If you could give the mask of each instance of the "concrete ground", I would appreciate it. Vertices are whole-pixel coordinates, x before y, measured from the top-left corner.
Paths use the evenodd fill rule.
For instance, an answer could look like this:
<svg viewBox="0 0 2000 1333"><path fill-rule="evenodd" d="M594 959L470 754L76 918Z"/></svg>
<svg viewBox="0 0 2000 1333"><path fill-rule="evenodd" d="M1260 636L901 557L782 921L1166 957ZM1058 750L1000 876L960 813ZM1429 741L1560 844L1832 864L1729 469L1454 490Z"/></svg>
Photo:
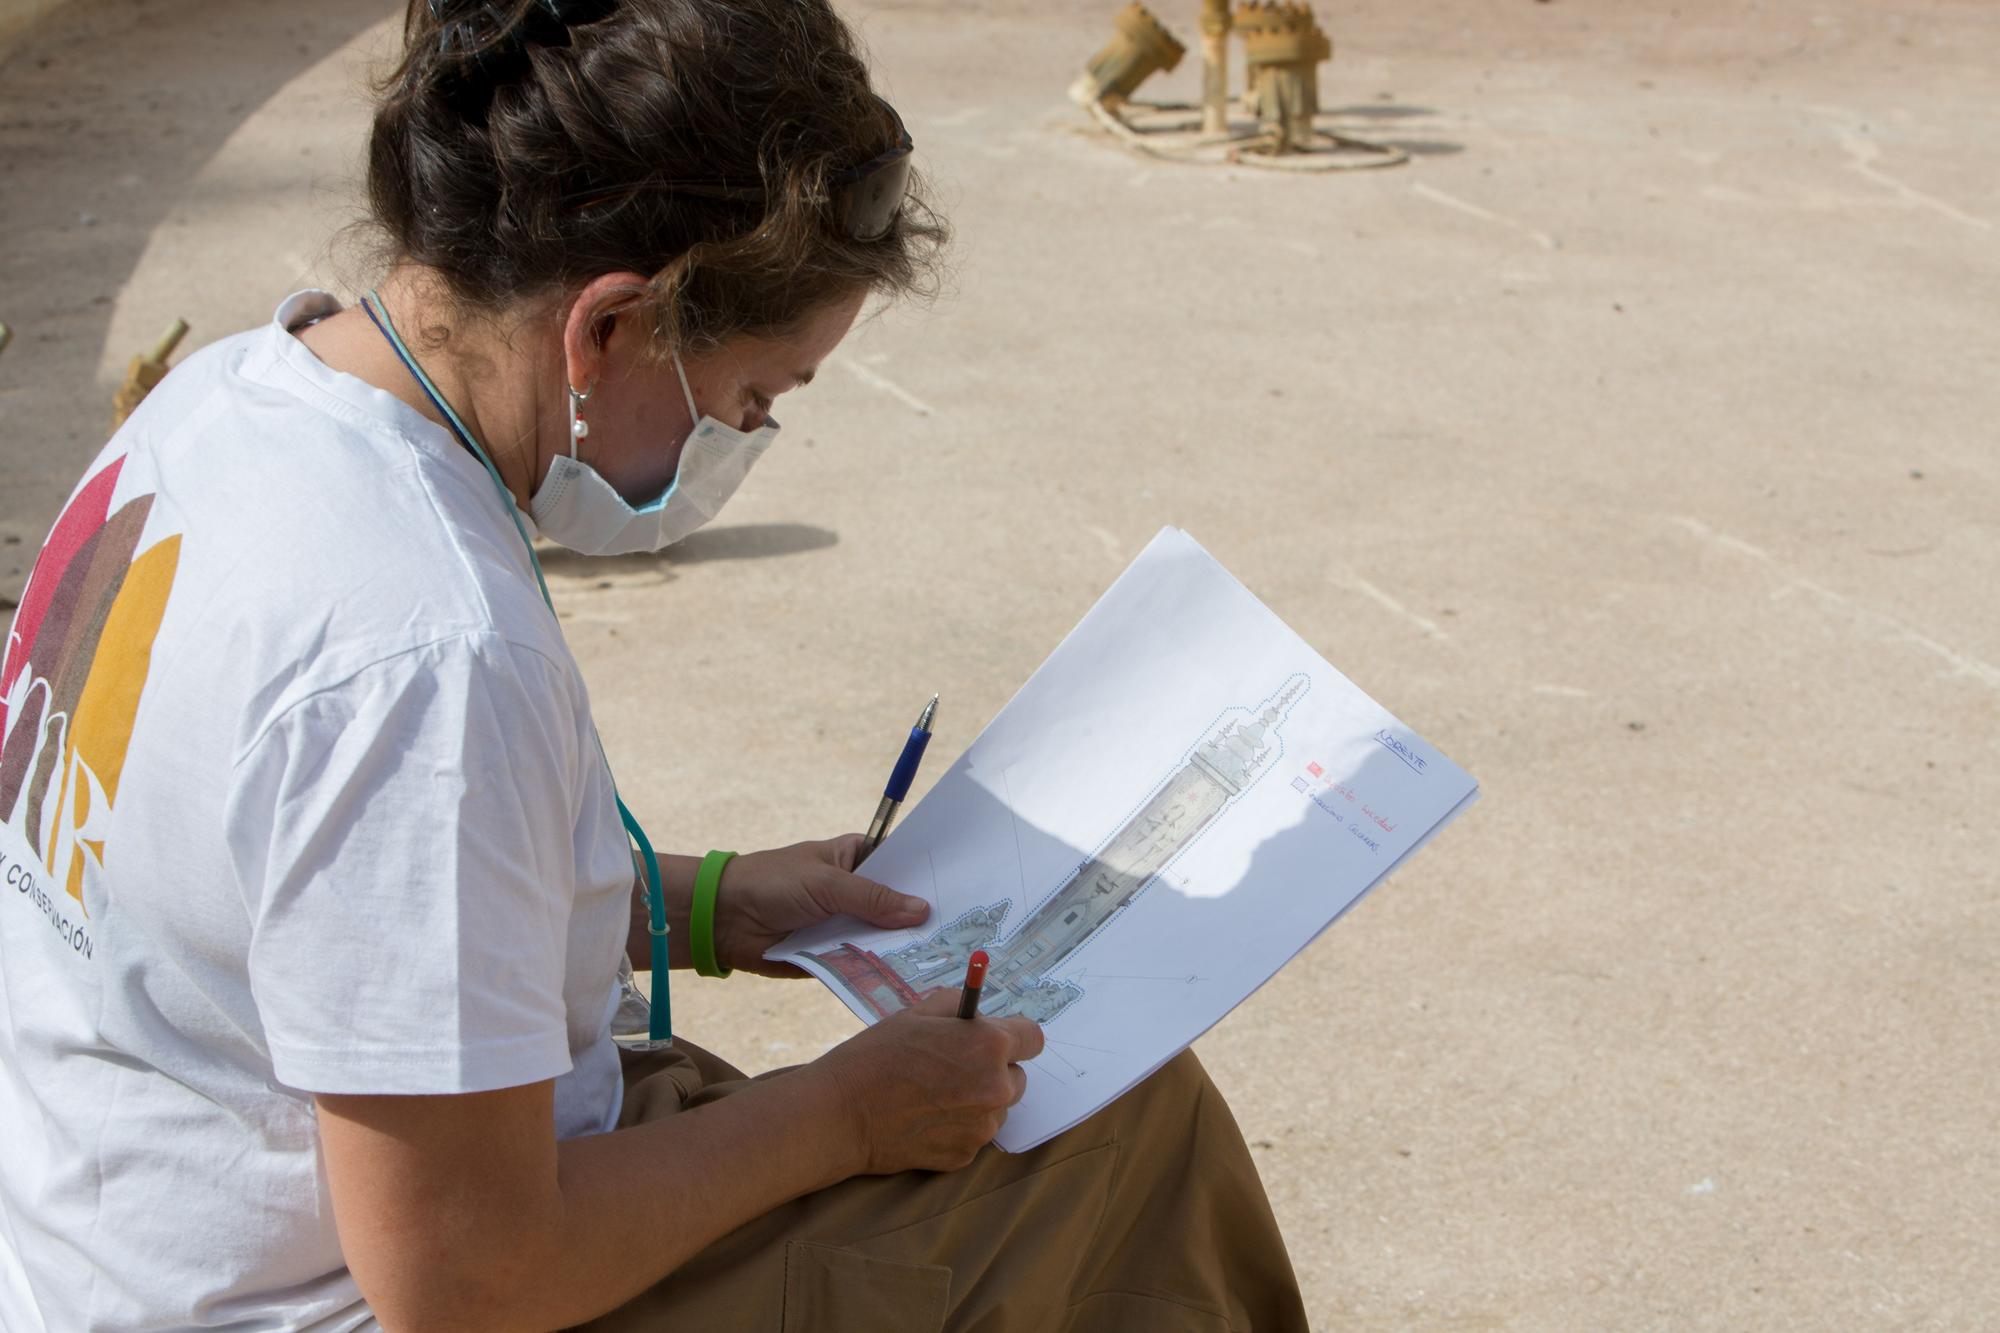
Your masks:
<svg viewBox="0 0 2000 1333"><path fill-rule="evenodd" d="M782 415L788 431L720 525L663 559L560 563L557 593L626 795L677 848L755 847L859 826L917 706L943 692L938 757L956 753L1162 523L1184 525L1332 661L1483 780L1480 807L1198 1045L1256 1150L1321 1327L1969 1328L1999 1322L2000 896L1992 815L2000 739L2000 467L1995 460L2000 124L1990 73L2000 22L1984 3L1351 1L1324 15L1338 48L1323 94L1353 132L1409 144L1417 159L1394 170L1307 179L1143 161L1098 136L1061 90L1108 31L1112 2L881 0L852 9L960 232L952 288L938 304L870 321ZM80 0L38 28L0 70L0 317L18 330L1 373L0 595L17 590L29 552L101 437L117 369L177 314L204 340L260 322L293 286L364 281L367 263L329 238L351 217L365 59L389 39L384 3ZM812 1057L856 1024L819 986L737 979L676 985L681 1026L752 1070ZM1163 17L1192 41L1193 4L1174 0ZM1156 93L1192 94L1192 58Z"/></svg>

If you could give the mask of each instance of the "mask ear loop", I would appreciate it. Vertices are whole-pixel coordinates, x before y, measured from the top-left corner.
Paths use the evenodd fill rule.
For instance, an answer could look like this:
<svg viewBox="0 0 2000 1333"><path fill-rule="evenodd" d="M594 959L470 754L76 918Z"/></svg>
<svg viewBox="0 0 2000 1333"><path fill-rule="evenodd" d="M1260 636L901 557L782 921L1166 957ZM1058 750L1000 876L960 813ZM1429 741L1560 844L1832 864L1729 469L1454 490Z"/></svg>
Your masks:
<svg viewBox="0 0 2000 1333"><path fill-rule="evenodd" d="M690 434L699 426L701 415L695 403L678 349L673 352L673 360L679 381L684 393L690 416Z"/></svg>

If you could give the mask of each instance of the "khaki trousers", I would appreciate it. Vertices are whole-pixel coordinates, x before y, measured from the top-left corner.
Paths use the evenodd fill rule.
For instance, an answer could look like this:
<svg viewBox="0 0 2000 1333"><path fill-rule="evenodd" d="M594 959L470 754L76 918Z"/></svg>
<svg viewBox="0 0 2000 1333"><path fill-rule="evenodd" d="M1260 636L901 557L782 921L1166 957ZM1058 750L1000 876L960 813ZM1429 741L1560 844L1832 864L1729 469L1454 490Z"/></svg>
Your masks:
<svg viewBox="0 0 2000 1333"><path fill-rule="evenodd" d="M693 1329L789 1333L1248 1333L1304 1333L1308 1326L1289 1259L1255 1167L1229 1109L1191 1051L1183 1053L1098 1115L1028 1153L1008 1154L989 1146L965 1169L855 1178L791 1202L725 1236L626 1305L586 1326L595 1333ZM647 1122L726 1097L747 1083L727 1062L684 1042L672 1050L628 1059L622 1125Z"/></svg>

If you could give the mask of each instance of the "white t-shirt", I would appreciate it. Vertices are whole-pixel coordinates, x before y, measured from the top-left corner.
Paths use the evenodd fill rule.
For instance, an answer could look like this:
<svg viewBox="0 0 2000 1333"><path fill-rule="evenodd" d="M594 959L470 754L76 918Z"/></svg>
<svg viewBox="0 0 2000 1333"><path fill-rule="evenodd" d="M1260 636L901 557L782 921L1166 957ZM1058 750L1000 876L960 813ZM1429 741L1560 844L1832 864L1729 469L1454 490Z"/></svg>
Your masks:
<svg viewBox="0 0 2000 1333"><path fill-rule="evenodd" d="M608 1026L632 892L633 866L578 670L538 589L506 503L473 456L400 400L325 366L287 330L339 306L323 292L289 297L270 326L204 348L166 378L89 469L44 547L15 617L0 678L0 1240L19 1260L12 1298L0 1283L0 1328L352 1329L373 1323L342 1260L318 1146L312 1092L428 1094L487 1090L555 1078L558 1134L600 1133L615 1123L622 1081Z"/></svg>

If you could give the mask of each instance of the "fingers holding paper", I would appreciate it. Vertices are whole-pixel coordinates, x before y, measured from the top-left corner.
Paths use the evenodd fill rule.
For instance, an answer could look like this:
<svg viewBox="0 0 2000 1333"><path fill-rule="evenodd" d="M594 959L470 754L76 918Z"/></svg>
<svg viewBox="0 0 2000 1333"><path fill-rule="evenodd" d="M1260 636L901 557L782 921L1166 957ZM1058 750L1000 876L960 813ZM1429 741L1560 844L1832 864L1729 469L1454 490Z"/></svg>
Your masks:
<svg viewBox="0 0 2000 1333"><path fill-rule="evenodd" d="M853 872L863 843L860 833L839 837L737 856L723 871L716 898L715 936L718 960L725 966L767 976L796 977L806 974L792 965L765 960L763 953L799 929L843 914L879 928L896 929L919 925L930 913L926 901L907 895Z"/></svg>

